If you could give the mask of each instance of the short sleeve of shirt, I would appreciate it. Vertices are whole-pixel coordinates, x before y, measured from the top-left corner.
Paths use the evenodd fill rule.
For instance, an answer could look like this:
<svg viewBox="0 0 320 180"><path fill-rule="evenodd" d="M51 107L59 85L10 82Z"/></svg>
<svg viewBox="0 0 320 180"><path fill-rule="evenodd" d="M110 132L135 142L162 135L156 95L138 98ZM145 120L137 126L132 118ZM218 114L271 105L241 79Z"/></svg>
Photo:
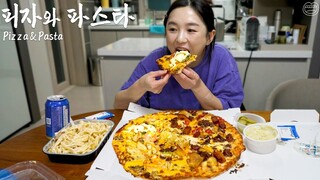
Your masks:
<svg viewBox="0 0 320 180"><path fill-rule="evenodd" d="M123 85L120 89L121 90L127 89L128 88L144 75L149 72L151 71L155 71L160 70L156 62L156 60L165 55L169 53L169 49L168 51L167 47L162 47L153 51L147 56L140 61L137 66L134 70L130 77ZM149 101L147 95L149 94L145 94L137 103L142 105L146 107L150 107Z"/></svg>
<svg viewBox="0 0 320 180"><path fill-rule="evenodd" d="M209 74L208 79L206 82L207 87L211 90L213 94L219 98L222 104L224 109L236 107L240 107L242 103L244 96L240 75L237 64L231 53L227 49L220 45L216 45L214 51L211 52L211 56L210 66L208 74Z"/></svg>

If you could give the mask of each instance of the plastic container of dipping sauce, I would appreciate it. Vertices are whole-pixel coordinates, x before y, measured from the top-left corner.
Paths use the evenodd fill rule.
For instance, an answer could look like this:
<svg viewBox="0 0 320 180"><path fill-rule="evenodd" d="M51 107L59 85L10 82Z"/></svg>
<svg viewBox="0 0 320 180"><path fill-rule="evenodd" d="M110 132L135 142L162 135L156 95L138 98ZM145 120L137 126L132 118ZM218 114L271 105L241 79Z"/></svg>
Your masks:
<svg viewBox="0 0 320 180"><path fill-rule="evenodd" d="M276 149L277 141L279 134L278 130L274 127L266 123L259 123L255 124L247 125L243 131L243 134L245 138L245 143L247 148L251 151L255 153L262 154L267 154L272 152Z"/></svg>

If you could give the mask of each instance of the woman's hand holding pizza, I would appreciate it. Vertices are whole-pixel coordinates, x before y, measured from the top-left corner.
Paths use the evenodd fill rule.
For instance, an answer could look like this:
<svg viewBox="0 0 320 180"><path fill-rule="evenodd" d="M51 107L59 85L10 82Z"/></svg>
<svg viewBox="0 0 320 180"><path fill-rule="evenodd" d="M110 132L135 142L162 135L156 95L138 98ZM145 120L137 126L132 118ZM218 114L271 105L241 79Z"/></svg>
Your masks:
<svg viewBox="0 0 320 180"><path fill-rule="evenodd" d="M141 87L147 91L157 94L161 93L161 92L163 88L167 83L171 75L165 70L160 70L158 71L153 71L146 74L139 79L139 83L140 87Z"/></svg>
<svg viewBox="0 0 320 180"><path fill-rule="evenodd" d="M188 67L187 67L183 69L182 73L173 75L173 76L181 86L182 88L187 89L191 89L191 90L197 87L201 84L201 80L202 81L197 73L190 68Z"/></svg>

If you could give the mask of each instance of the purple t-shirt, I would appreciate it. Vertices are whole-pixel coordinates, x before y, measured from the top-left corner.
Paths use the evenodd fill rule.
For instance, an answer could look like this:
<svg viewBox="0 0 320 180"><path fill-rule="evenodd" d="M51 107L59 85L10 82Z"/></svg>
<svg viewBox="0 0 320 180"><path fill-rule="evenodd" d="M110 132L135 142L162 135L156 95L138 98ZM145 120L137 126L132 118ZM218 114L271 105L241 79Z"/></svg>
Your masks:
<svg viewBox="0 0 320 180"><path fill-rule="evenodd" d="M206 49L205 56L199 65L192 69L198 74L202 80L214 95L219 98L222 103L224 109L232 108L241 106L244 96L241 80L237 65L235 60L229 51L221 45L215 43L214 50L208 46ZM203 109L191 90L183 89L177 81L171 76L168 82L165 86L160 94L155 94L151 92L145 93L137 103L143 106L158 109L190 109L194 110ZM139 62L139 63L128 80L120 89L123 90L128 88L137 80L145 74L151 71L160 70L155 60L165 55L170 53L167 47L162 47L155 50Z"/></svg>

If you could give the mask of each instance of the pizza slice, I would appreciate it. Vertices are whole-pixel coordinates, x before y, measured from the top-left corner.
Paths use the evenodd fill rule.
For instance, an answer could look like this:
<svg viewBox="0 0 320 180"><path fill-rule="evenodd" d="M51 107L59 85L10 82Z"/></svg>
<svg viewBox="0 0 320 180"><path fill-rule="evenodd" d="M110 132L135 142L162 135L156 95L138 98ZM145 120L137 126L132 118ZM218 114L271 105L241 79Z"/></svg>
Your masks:
<svg viewBox="0 0 320 180"><path fill-rule="evenodd" d="M175 51L177 52L170 54L172 55L166 55L158 59L157 58L157 63L160 68L161 69L166 70L171 74L177 74L181 73L183 69L191 63L195 61L196 61L196 59L197 55L192 55L187 51Z"/></svg>

